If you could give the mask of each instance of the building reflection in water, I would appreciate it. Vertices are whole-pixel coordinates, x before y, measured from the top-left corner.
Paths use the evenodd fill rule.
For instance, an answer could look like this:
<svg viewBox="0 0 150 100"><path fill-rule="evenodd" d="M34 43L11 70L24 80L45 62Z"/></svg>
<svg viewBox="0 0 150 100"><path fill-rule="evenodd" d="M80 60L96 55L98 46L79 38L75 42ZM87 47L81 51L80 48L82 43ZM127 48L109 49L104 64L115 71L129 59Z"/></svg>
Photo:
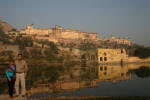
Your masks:
<svg viewBox="0 0 150 100"><path fill-rule="evenodd" d="M55 83L48 82L40 84L36 84L38 85L35 87L31 87L28 91L28 92L30 95L40 93L60 93L69 92L73 93L80 90L81 91L86 88L88 92L88 88L96 88L101 87L101 82L108 82L117 83L117 84L121 81L126 81L131 80L131 77L134 73L137 77L136 78L140 77L138 76L144 77L149 77L150 68L150 64L128 64L126 65L102 65L90 67L84 67L76 66L72 67L69 69L66 68L63 73L59 73L61 74L58 78ZM134 77L132 77L132 80L134 80ZM33 79L34 79L34 77L30 78ZM141 66L145 66L144 68ZM31 86L30 83L29 86ZM1 82L2 84L2 79ZM142 72L142 76L141 75ZM146 76L143 76L144 75Z"/></svg>
<svg viewBox="0 0 150 100"><path fill-rule="evenodd" d="M69 72L65 73L59 77L57 81L54 83L49 85L47 84L40 84L39 88L34 89L35 90L37 90L37 91L34 92L39 92L38 90L40 90L41 92L46 92L63 93L64 91L67 92L73 92L79 90L81 90L85 88L96 88L100 85L99 83L104 81L106 82L110 81L108 82L116 83L117 81L130 80L131 78L131 73L129 73L129 69L128 66L114 65L100 65L96 67L76 67L69 70ZM44 90L44 85L47 88ZM41 89L40 88L41 86L43 88Z"/></svg>
<svg viewBox="0 0 150 100"><path fill-rule="evenodd" d="M125 80L130 80L131 78L131 73L129 73L129 70L127 66L113 65L99 65L98 68L98 77L99 81L110 81L114 83L118 81Z"/></svg>

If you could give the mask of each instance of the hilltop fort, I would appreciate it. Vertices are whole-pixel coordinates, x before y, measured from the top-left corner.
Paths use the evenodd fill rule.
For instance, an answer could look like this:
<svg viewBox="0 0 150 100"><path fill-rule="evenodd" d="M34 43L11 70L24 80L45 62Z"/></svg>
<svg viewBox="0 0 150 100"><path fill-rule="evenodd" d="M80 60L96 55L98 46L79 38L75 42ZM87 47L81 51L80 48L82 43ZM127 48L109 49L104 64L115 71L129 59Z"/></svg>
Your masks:
<svg viewBox="0 0 150 100"><path fill-rule="evenodd" d="M25 37L29 36L35 38L33 39L46 40L51 41L56 43L59 42L64 43L68 43L73 42L77 44L82 42L89 41L89 40L95 43L96 44L100 44L98 43L104 42L120 44L131 45L131 40L128 38L118 38L114 36L109 38L99 38L98 34L96 33L88 32L84 32L80 30L77 30L69 28L64 29L60 26L56 25L55 27L51 28L36 28L32 25L34 24L27 24L25 29L20 29L18 30L14 28L6 22L3 22L1 18L0 19L0 28L7 34L11 36L15 36L15 37L19 35L21 35Z"/></svg>
<svg viewBox="0 0 150 100"><path fill-rule="evenodd" d="M30 36L36 38L34 39L45 40L51 41L56 43L59 42L68 43L73 42L79 44L77 43L82 43L78 41L89 41L89 40L95 43L96 44L98 44L102 42L106 42L113 43L129 45L130 47L131 43L131 40L128 38L119 38L112 36L114 37L106 38L99 38L97 33L88 32L84 32L80 30L70 29L71 28L64 29L60 26L57 25L53 28L35 28L33 27L35 26L27 24L25 29L21 29L16 31L9 31L8 34L10 35L14 35L18 36L17 35L21 34L25 37L26 36Z"/></svg>

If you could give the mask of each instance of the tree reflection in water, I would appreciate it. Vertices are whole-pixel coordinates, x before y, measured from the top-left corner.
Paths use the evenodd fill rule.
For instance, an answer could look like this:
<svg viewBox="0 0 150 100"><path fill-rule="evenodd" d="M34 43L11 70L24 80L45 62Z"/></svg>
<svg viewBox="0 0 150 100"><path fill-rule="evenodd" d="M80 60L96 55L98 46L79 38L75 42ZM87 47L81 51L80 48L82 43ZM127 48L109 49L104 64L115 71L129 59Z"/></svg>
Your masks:
<svg viewBox="0 0 150 100"><path fill-rule="evenodd" d="M134 73L139 77L141 78L145 78L150 77L150 67L148 66L141 66L140 68L132 71Z"/></svg>
<svg viewBox="0 0 150 100"><path fill-rule="evenodd" d="M60 93L60 95L63 93L68 91L69 92L73 93L76 91L81 90L85 88L87 89L87 91L91 88L98 89L100 86L100 84L98 83L105 82L106 84L111 82L113 83L117 83L116 85L114 84L116 86L121 83L121 81L125 83L124 79L125 80L128 80L128 82L132 82L129 80L134 80L134 78L131 78L134 73L137 77L138 78L146 78L150 77L150 69L149 65L140 65L132 64L128 64L126 65L102 65L90 67L80 67L79 65L69 66L59 66L55 67L49 66L44 66L46 65L41 66L35 65L37 66L30 66L29 69L27 80L27 88L29 92L31 89L40 90L40 94L45 87L50 93ZM0 81L0 93L8 92L7 91L7 81L5 80L4 82ZM4 78L4 69L6 68L1 68L0 72L1 80L3 75ZM34 93L38 93L37 91ZM102 91L106 92L105 90Z"/></svg>

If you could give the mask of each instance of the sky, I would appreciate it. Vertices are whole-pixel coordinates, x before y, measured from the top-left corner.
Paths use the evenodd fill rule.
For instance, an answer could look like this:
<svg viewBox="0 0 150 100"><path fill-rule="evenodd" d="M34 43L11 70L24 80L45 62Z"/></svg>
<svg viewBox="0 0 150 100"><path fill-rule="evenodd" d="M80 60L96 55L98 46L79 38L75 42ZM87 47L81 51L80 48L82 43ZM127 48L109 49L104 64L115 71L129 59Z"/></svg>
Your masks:
<svg viewBox="0 0 150 100"><path fill-rule="evenodd" d="M132 42L135 43L142 45L150 46L150 0L0 0L0 17L4 21L5 21L9 24L18 29L26 28L26 24L34 24L35 27L51 28L56 26L54 25L59 25L63 27L64 28L72 28L81 30L85 32L94 32L98 33L99 37L101 38L113 36L124 38L131 38Z"/></svg>

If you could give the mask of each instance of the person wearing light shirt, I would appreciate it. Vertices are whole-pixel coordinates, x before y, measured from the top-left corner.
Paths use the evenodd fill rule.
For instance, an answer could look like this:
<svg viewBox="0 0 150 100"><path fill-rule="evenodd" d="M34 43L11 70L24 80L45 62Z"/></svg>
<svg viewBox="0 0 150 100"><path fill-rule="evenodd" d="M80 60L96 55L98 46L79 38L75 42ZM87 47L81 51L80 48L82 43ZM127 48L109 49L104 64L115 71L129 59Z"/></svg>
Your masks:
<svg viewBox="0 0 150 100"><path fill-rule="evenodd" d="M24 97L26 96L26 92L25 81L27 74L28 67L27 66L26 61L22 59L22 54L18 54L18 58L15 62L16 68L16 82L15 83L16 97L20 96L19 95L19 85L21 82L21 96Z"/></svg>

